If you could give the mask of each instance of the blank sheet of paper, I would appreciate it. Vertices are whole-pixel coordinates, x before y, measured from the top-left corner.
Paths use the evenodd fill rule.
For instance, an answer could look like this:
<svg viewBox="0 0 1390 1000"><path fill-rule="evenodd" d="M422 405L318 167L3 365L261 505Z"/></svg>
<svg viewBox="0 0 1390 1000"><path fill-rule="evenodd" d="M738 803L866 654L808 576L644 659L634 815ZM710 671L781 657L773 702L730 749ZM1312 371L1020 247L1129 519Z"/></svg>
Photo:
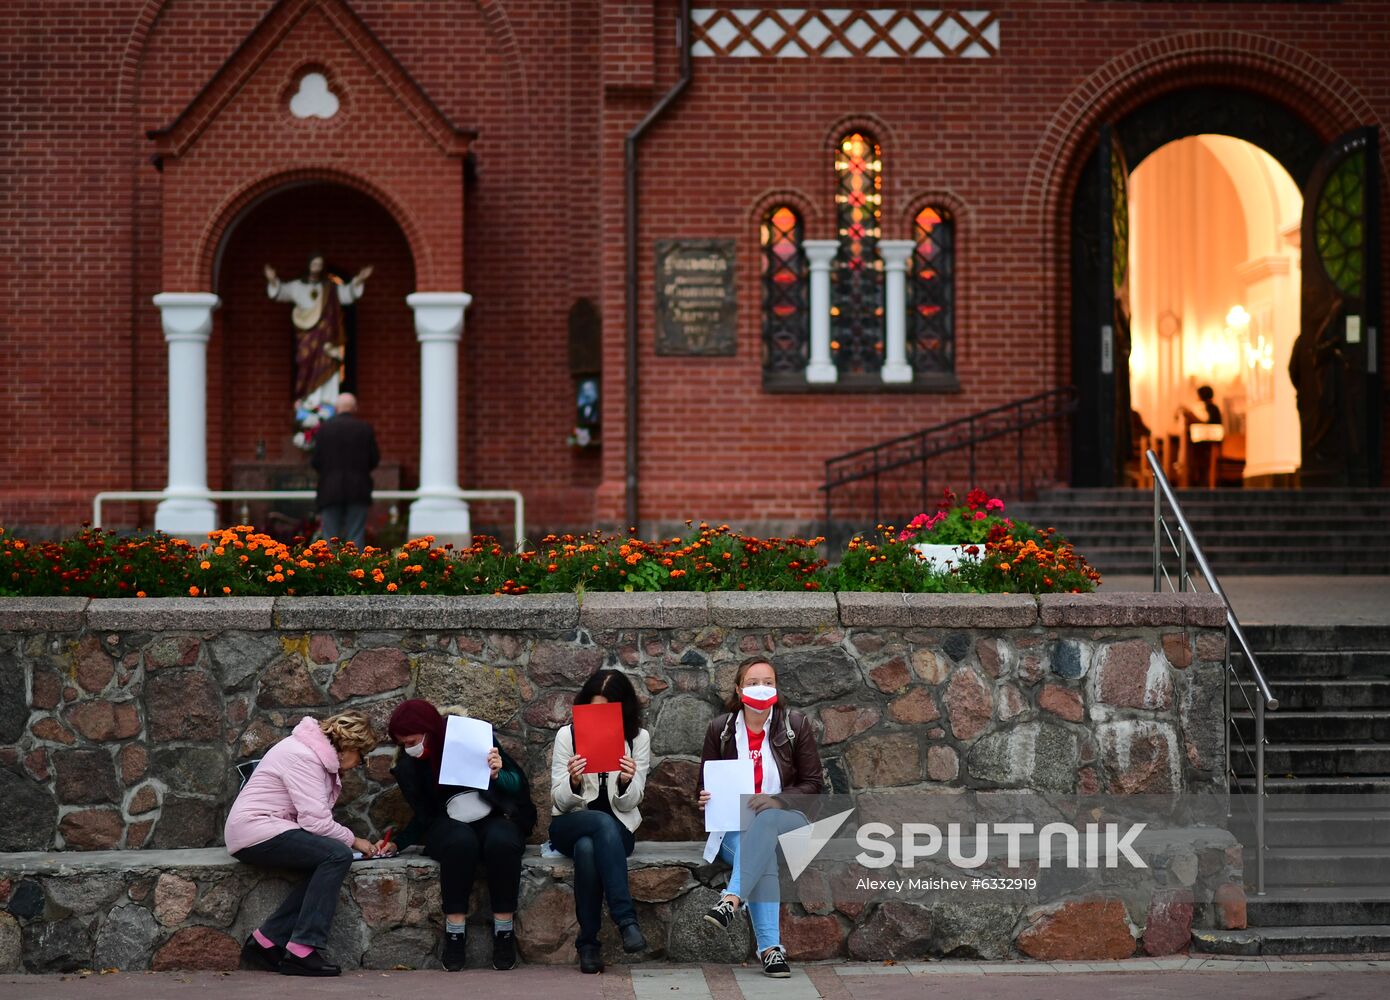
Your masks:
<svg viewBox="0 0 1390 1000"><path fill-rule="evenodd" d="M743 826L741 812L742 796L754 795L754 761L745 759L731 760L709 760L704 763L704 786L712 795L705 809L705 828L707 832L740 830Z"/></svg>
<svg viewBox="0 0 1390 1000"><path fill-rule="evenodd" d="M441 785L453 785L484 790L489 786L491 774L487 758L493 746L493 730L491 724L482 720L448 715L446 722L446 728L439 780Z"/></svg>

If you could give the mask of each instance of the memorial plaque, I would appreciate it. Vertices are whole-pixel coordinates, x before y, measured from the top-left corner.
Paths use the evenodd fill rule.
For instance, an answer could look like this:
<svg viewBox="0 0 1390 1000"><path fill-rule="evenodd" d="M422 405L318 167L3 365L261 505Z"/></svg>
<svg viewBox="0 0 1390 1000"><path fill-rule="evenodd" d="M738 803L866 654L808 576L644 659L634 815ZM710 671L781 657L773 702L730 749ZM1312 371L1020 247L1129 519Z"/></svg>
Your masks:
<svg viewBox="0 0 1390 1000"><path fill-rule="evenodd" d="M656 354L663 355L730 356L736 354L736 299L734 283L734 239L704 239L700 240L661 240L656 243L655 267L657 316Z"/></svg>

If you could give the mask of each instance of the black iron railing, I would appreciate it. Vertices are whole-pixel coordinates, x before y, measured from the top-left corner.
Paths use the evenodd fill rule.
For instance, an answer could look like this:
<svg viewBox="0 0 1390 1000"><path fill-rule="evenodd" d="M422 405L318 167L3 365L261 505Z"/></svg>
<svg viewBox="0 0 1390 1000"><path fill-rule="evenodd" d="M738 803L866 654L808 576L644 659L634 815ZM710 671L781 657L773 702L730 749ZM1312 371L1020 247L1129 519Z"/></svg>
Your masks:
<svg viewBox="0 0 1390 1000"><path fill-rule="evenodd" d="M827 536L833 531L835 493L857 483L870 483L873 524L880 522L884 500L884 483L893 474L916 467L910 490L924 511L929 506L933 469L947 467L954 486L992 486L1019 498L1029 495L1041 479L1057 480L1061 449L1032 465L1034 476L1028 475L1030 453L1027 438L1030 431L1064 422L1077 406L1077 389L1069 386L1043 392L955 419L919 431L827 459L823 486ZM895 513L900 514L907 492L900 474L894 484ZM979 477L981 462L987 464L985 477ZM988 450L984 446L993 442L1001 444Z"/></svg>

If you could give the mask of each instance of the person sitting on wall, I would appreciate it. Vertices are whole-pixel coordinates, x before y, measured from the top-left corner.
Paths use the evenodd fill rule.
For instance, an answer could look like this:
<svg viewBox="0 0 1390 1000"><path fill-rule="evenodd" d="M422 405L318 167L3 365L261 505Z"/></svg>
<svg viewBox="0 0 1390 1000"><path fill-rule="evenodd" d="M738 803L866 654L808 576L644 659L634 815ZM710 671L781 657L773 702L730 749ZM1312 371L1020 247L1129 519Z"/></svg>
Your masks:
<svg viewBox="0 0 1390 1000"><path fill-rule="evenodd" d="M480 863L485 867L493 916L493 969L512 970L516 957L513 918L517 908L524 846L538 819L527 777L520 765L495 743L488 757L492 777L487 788L475 789L439 784L446 720L432 703L413 698L396 707L387 726L391 739L400 749L392 774L415 815L394 843L395 850L423 842L425 854L439 862L445 926L441 962L448 971L464 969L466 954L466 921L474 879ZM458 709L447 709L448 714L464 714Z"/></svg>
<svg viewBox="0 0 1390 1000"><path fill-rule="evenodd" d="M720 901L704 914L703 919L726 930L747 901L764 974L773 978L789 978L791 973L780 938L780 892L777 863L778 836L810 822L802 812L791 809L779 795L817 795L826 792L821 761L812 724L803 713L779 704L775 668L765 659L755 657L742 662L735 673L735 690L727 704L728 712L713 719L707 730L702 753L699 804L703 811L712 796L703 786L704 762L711 760L751 759L754 763L754 795L748 802L755 815L746 832L711 833L705 856L711 859L714 852L733 867L729 882Z"/></svg>
<svg viewBox="0 0 1390 1000"><path fill-rule="evenodd" d="M574 860L575 905L579 928L576 946L582 973L599 973L604 969L598 937L603 901L607 898L610 915L620 931L624 952L635 953L647 950L629 888L627 859L635 848L634 834L641 821L640 807L650 762L650 734L641 725L641 704L629 679L616 669L599 670L586 681L575 698L574 705L617 703L622 706L624 750L617 772L585 773L587 759L575 754L574 724L564 726L556 733L551 768L552 817L548 833L552 847Z"/></svg>
<svg viewBox="0 0 1390 1000"><path fill-rule="evenodd" d="M347 711L321 722L307 716L262 758L233 803L225 825L224 838L228 852L239 861L261 867L308 871L308 878L296 885L270 917L248 936L241 954L243 965L287 975L324 977L340 975L340 968L323 954L343 881L356 852L372 858L382 851L382 843L373 844L335 821L331 812L341 792L341 774L360 765L363 756L378 743L365 715Z"/></svg>

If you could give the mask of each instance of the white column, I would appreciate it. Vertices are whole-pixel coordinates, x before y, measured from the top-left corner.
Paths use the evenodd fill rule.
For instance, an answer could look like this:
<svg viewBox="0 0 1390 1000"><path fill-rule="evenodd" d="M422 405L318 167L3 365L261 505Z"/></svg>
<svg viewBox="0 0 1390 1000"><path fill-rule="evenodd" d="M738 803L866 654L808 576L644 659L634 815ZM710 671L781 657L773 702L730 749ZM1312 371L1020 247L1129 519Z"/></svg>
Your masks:
<svg viewBox="0 0 1390 1000"><path fill-rule="evenodd" d="M465 311L472 297L464 292L417 292L406 297L407 304L413 309L421 362L419 498L411 505L408 522L409 536L435 535L438 543L450 542L465 546L472 540L468 505L462 500L458 483L458 346L461 339Z"/></svg>
<svg viewBox="0 0 1390 1000"><path fill-rule="evenodd" d="M802 244L808 261L810 273L809 305L810 315L810 357L806 372L807 383L836 383L839 372L832 359L830 350L831 322L830 267L839 250L839 240L805 240Z"/></svg>
<svg viewBox="0 0 1390 1000"><path fill-rule="evenodd" d="M208 498L206 427L206 351L212 328L212 311L221 304L218 295L199 291L195 293L159 293L152 300L160 310L164 335L168 348L168 476L165 499L156 506L155 529L177 536L199 541L216 527L216 505Z"/></svg>
<svg viewBox="0 0 1390 1000"><path fill-rule="evenodd" d="M910 240L881 240L877 246L885 268L885 355L881 370L881 380L885 383L910 383L913 379L913 371L906 360L906 269L917 244Z"/></svg>

